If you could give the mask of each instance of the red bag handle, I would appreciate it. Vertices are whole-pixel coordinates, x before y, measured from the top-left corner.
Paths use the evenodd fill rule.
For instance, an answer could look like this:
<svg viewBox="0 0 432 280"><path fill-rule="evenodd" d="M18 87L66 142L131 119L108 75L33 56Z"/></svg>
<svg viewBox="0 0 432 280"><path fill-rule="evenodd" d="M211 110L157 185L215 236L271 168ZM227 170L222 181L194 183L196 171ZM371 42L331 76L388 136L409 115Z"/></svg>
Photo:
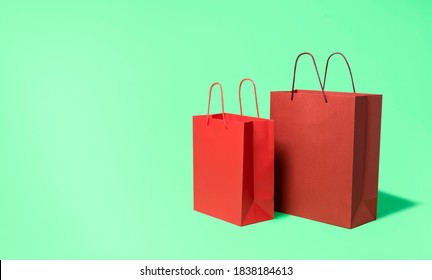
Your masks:
<svg viewBox="0 0 432 280"><path fill-rule="evenodd" d="M328 57L326 64L324 78L323 85L323 89L325 89L326 80L328 67L330 59L332 56L337 54L341 56L342 56L345 61L348 68L351 79L352 86L354 94L355 92L356 94L355 85L354 87L354 82L352 73L351 68L348 61L345 56L341 53L340 52L336 52L332 54Z"/></svg>
<svg viewBox="0 0 432 280"><path fill-rule="evenodd" d="M307 52L303 52L297 56L294 67L293 79L292 86L291 96L291 100L293 100L295 91L294 89L296 73L297 64L299 59L302 55L309 55L312 59L317 75L324 100L326 103L328 102L324 90L318 70L314 57L311 53Z"/></svg>
<svg viewBox="0 0 432 280"><path fill-rule="evenodd" d="M258 118L261 116L259 114L258 103L256 89L256 88L255 84L253 80L249 78L245 78L240 82L239 86L238 93L240 108L240 115L243 115L242 110L241 92L241 88L244 81L250 81L253 85L254 93L256 104L256 110Z"/></svg>
<svg viewBox="0 0 432 280"><path fill-rule="evenodd" d="M209 91L208 105L207 120L207 125L209 125L210 113L210 104L212 92L212 90L215 85L219 85L220 89L221 100L222 106L222 114L225 128L227 128L225 117L224 108L224 103L223 92L222 85L218 82L216 82L212 84Z"/></svg>

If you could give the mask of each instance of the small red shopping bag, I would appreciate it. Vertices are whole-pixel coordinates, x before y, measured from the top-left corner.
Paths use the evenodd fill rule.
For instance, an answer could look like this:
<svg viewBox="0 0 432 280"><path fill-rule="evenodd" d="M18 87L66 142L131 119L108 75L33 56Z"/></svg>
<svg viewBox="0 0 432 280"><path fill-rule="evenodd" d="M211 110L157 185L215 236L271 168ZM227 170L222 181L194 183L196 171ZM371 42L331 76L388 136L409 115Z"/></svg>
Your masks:
<svg viewBox="0 0 432 280"><path fill-rule="evenodd" d="M220 83L211 84L209 95L207 115L193 116L193 154L194 188L194 210L204 213L240 226L246 225L272 219L274 215L274 205L273 201L274 187L274 125L272 120L260 118L255 85L251 79L243 79L239 86L240 115L224 113L223 89ZM241 87L245 80L251 81L254 87L257 113L257 117L242 116ZM222 113L210 115L210 103L212 90L215 85L219 86L222 104Z"/></svg>
<svg viewBox="0 0 432 280"><path fill-rule="evenodd" d="M350 67L345 57L341 54L347 63L351 76L354 93L324 91L328 63L333 54L328 58L323 87L313 56L308 53L302 53L296 58L292 87L292 91L271 91L271 117L275 122L275 210L286 213L348 228L352 228L376 219L380 138L382 95L356 93ZM295 76L298 59L305 54L310 55L314 63L321 90L294 90Z"/></svg>

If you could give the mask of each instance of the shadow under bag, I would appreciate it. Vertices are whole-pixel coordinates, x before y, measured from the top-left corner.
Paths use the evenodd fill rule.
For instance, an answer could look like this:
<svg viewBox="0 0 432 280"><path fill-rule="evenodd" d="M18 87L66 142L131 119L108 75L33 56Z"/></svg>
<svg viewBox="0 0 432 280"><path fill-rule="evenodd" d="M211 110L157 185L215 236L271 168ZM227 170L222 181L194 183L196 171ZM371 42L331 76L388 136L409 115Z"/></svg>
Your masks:
<svg viewBox="0 0 432 280"><path fill-rule="evenodd" d="M334 54L340 54L345 59L352 78L351 69L345 57L337 52L328 57L323 87L313 55L306 53L301 53L295 62L292 91L271 91L271 118L275 123L275 210L286 213L347 228L352 228L376 219L377 203L382 95L357 93L352 79L353 93L324 91L328 62ZM318 77L321 90L294 90L295 74L298 60L304 54L311 55Z"/></svg>

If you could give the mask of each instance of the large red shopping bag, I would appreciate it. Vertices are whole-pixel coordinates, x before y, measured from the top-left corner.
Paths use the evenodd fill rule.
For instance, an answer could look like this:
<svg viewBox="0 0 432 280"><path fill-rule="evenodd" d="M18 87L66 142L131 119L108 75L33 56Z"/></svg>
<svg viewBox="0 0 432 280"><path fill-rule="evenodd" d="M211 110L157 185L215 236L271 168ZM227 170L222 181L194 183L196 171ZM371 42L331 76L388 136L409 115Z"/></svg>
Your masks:
<svg viewBox="0 0 432 280"><path fill-rule="evenodd" d="M356 93L349 63L343 55L350 71L354 93L325 91L320 78L313 56L308 53L301 53L295 61L292 91L271 91L271 118L275 123L275 210L290 214L347 228L352 228L376 219L380 138L382 95ZM321 90L294 90L296 66L299 58L305 54L311 55L318 77ZM327 73L327 66L332 54L327 61L324 85Z"/></svg>
<svg viewBox="0 0 432 280"><path fill-rule="evenodd" d="M214 83L210 88L207 115L193 116L193 160L194 182L194 206L195 210L240 226L246 225L272 219L274 215L274 125L272 120L259 118L258 103L256 103L258 117L242 116L241 98L240 94L242 83L247 80L253 83L255 94L255 100L257 101L255 84L249 79L244 79L239 86L239 96L241 115L225 113L222 87L220 83ZM210 103L212 90L215 85L220 86L222 106L222 113L210 115Z"/></svg>

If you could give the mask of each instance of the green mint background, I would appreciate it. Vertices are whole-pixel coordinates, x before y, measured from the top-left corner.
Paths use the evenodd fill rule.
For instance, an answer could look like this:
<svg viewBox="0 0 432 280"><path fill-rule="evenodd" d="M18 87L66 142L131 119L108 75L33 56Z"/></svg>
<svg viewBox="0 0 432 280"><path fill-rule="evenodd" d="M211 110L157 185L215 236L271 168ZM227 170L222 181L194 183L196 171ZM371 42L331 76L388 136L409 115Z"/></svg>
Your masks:
<svg viewBox="0 0 432 280"><path fill-rule="evenodd" d="M431 113L432 91L432 5L429 1L183 1L0 1L0 259L432 259ZM206 114L209 85L219 80L225 88L225 107L227 112L238 113L237 87L242 78L251 77L256 81L262 117L269 117L269 91L290 89L295 56L305 50L315 55L322 75L327 56L334 51L344 52L351 64L358 92L383 93L383 108L378 221L350 230L279 213L274 220L245 227L238 227L193 211L192 188L192 115ZM328 90L351 91L348 72L342 59L335 57L329 71ZM318 83L309 57L300 60L296 88L317 89ZM243 104L245 113L255 115L251 84L244 85ZM220 112L220 99L214 97L211 112Z"/></svg>

